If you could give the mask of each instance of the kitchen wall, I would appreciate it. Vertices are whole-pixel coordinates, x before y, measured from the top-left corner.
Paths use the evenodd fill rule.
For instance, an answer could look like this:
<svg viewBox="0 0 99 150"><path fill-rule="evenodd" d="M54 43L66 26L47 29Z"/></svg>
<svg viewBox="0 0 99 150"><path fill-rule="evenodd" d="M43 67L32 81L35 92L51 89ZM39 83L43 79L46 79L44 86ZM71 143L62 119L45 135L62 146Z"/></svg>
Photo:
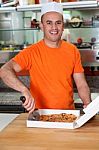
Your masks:
<svg viewBox="0 0 99 150"><path fill-rule="evenodd" d="M23 30L17 30L19 29L23 29L23 25L24 27L23 22L24 24L23 19L23 13L21 12L10 12L12 13L7 12L5 13L0 13L0 31L1 29L0 34L0 45L1 43L8 44L19 44L19 45L23 43L24 43L24 34Z"/></svg>
<svg viewBox="0 0 99 150"><path fill-rule="evenodd" d="M91 38L95 37L96 38L96 42L99 42L99 19L95 20L93 26L90 25L91 22L94 17L95 19L95 16L99 16L99 10L97 9L93 10L94 9L89 10L83 10L73 11L75 10L68 12L67 10L68 15L66 15L65 16L65 21L67 16L67 18L75 17L79 16L80 18L81 19L87 23L85 24L84 24L83 28L81 24L81 29L80 27L78 28L69 28L70 33L71 37L71 42L75 43L79 37L83 39L84 42L91 42ZM64 33L65 35L65 30ZM66 12L64 13L66 14Z"/></svg>
<svg viewBox="0 0 99 150"><path fill-rule="evenodd" d="M43 36L43 34L41 30L32 30L31 25L31 21L36 18L38 22L39 20L40 22L40 13L34 13L31 11L27 12L17 12L0 14L0 27L1 29L9 29L8 31L4 31L4 30L2 32L0 31L1 36L0 37L0 41L5 41L9 43L9 42L13 41L13 43L20 44L27 43L29 44L34 43L41 39ZM71 28L69 27L70 36L71 42L75 43L79 37L83 39L84 42L90 42L92 37L94 37L96 38L96 42L99 42L99 19L95 22L98 22L92 27L87 25L82 28ZM98 9L93 9L89 10L77 10L79 11L74 10L68 11L64 11L64 20L66 23L66 19L70 19L70 18L79 16L80 18L86 20L87 23L91 21L95 16L99 16L99 12ZM65 29L63 34L66 40L67 37L66 34L66 29ZM26 28L29 30L24 30L24 28ZM65 25L65 28L68 28L68 26L66 27ZM13 30L11 32L11 29L15 29ZM31 29L31 30L29 29L30 27ZM15 30L16 29L18 30ZM8 36L5 36L6 35Z"/></svg>

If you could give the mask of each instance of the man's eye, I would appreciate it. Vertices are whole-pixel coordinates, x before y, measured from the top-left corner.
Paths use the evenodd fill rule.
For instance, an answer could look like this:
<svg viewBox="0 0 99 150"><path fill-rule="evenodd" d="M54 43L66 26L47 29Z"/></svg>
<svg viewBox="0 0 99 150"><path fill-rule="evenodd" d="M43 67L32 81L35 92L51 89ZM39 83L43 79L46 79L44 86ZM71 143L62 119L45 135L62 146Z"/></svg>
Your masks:
<svg viewBox="0 0 99 150"><path fill-rule="evenodd" d="M57 24L61 24L63 23L59 21L58 23L57 21Z"/></svg>
<svg viewBox="0 0 99 150"><path fill-rule="evenodd" d="M47 22L47 24L51 24L51 22Z"/></svg>

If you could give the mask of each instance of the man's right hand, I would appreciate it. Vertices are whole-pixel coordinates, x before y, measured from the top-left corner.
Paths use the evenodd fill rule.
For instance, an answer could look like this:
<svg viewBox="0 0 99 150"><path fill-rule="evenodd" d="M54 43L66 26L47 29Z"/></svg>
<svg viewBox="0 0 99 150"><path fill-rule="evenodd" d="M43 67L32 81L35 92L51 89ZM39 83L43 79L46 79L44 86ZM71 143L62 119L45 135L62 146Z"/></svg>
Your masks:
<svg viewBox="0 0 99 150"><path fill-rule="evenodd" d="M25 98L26 99L24 103L22 104L25 109L30 113L32 113L34 111L35 107L35 103L33 98L30 92L28 90L23 92L22 93L22 94Z"/></svg>

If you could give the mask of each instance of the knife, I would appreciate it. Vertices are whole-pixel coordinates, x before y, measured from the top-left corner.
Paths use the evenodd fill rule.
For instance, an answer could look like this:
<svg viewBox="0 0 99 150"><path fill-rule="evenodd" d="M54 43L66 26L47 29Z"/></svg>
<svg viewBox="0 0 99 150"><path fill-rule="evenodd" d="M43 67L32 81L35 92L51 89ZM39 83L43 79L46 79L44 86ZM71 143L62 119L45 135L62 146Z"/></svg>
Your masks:
<svg viewBox="0 0 99 150"><path fill-rule="evenodd" d="M40 115L37 108L35 108L33 112L29 114L28 119L28 120L35 121L39 121L40 117ZM26 99L25 96L21 96L20 99L22 102L23 103L24 103Z"/></svg>

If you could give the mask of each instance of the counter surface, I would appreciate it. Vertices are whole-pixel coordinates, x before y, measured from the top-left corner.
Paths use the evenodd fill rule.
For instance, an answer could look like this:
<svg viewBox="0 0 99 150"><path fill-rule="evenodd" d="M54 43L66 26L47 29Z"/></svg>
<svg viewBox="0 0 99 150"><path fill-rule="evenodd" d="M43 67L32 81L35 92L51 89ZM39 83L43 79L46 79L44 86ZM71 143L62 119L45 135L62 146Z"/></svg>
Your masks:
<svg viewBox="0 0 99 150"><path fill-rule="evenodd" d="M0 113L0 132L11 122L20 114L15 114L5 113Z"/></svg>
<svg viewBox="0 0 99 150"><path fill-rule="evenodd" d="M53 129L35 128L28 128L26 127L27 113L24 113L20 115L11 123L0 133L0 147L2 147L2 150L16 150L20 149L25 150L66 150L99 150L99 115L97 115L80 128L78 129Z"/></svg>

